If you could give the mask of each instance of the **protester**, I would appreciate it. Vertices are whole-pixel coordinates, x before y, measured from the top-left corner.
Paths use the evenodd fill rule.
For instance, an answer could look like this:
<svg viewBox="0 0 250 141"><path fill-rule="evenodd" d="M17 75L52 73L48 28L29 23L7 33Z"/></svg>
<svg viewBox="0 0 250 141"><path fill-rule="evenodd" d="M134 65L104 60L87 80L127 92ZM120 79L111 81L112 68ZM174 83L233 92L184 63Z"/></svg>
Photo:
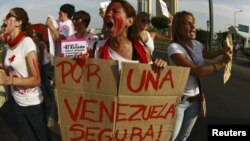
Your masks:
<svg viewBox="0 0 250 141"><path fill-rule="evenodd" d="M69 39L82 38L87 41L87 48L91 48L89 46L94 43L94 42L98 40L98 37L92 33L87 30L88 27L91 20L90 14L82 10L75 12L74 15L72 19L76 33L69 37Z"/></svg>
<svg viewBox="0 0 250 141"><path fill-rule="evenodd" d="M53 22L54 19L52 17L48 17L46 23L51 32L54 37L54 38L57 42L56 48L55 51L56 56L61 55L61 40L67 39L67 38L75 33L73 24L71 20L72 17L75 11L75 7L73 5L69 4L65 4L60 7L59 15L59 19L56 21L58 26L57 28L56 26Z"/></svg>
<svg viewBox="0 0 250 141"><path fill-rule="evenodd" d="M169 26L168 30L167 35L163 35L156 32L149 32L148 30L151 22L149 13L144 12L139 12L136 17L136 21L135 19L136 24L134 25L136 25L134 33L135 33L139 32L138 41L139 39L141 43L148 47L152 55L155 47L154 44L154 40L157 39L155 40L171 41L172 39L171 29L172 23L172 18L171 14L168 20L168 24ZM133 34L136 35L138 34Z"/></svg>
<svg viewBox="0 0 250 141"><path fill-rule="evenodd" d="M112 0L108 7L107 8L104 17L104 32L105 32L108 39L99 43L94 55L97 58L110 59L117 60L120 62L135 62L148 63L151 61L151 57L150 53L148 49L144 49L145 47L140 44L136 39L132 38L132 34L131 27L134 23L134 21L136 17L136 13L132 5L126 1L122 0ZM156 66L161 67L166 67L166 62L160 59L156 59L154 62Z"/></svg>
<svg viewBox="0 0 250 141"><path fill-rule="evenodd" d="M53 37L56 42L55 49L55 56L65 56L62 54L61 45L61 41L66 39L73 35L75 32L73 23L71 19L74 14L75 10L75 7L71 4L66 3L68 4L63 4L60 8L59 13L59 17L56 21L53 17L49 16L47 19L46 23L51 32ZM50 127L54 126L57 116L57 109L55 101L54 103L53 101L50 112L49 114L52 116L49 116L48 125ZM51 79L53 83L53 85L55 85L54 74L54 65L52 68L52 75ZM51 58L52 61L55 59ZM50 62L53 64L54 64L54 62Z"/></svg>
<svg viewBox="0 0 250 141"><path fill-rule="evenodd" d="M93 54L94 58L110 59L114 60L118 60L119 64L122 62L145 63L151 63L151 56L149 50L140 44L138 40L132 38L131 26L134 24L134 20L136 16L136 12L132 5L128 2L124 0L112 0L107 9L104 16L104 22L103 29L104 29L108 39L106 40L98 41L96 49L92 48L93 50ZM160 59L155 59L153 63L154 63L156 71L159 71L159 69L167 66L166 62ZM80 60L83 56L80 55L76 57ZM121 65L118 66L121 67Z"/></svg>
<svg viewBox="0 0 250 141"><path fill-rule="evenodd" d="M173 41L168 47L168 54L169 60L171 65L186 67L191 68L190 73L183 95L181 102L177 105L176 110L176 119L174 125L172 134L171 141L184 141L188 138L193 127L200 112L200 106L199 95L200 93L197 78L203 77L218 71L224 67L231 60L228 54L228 47L223 50L222 49L212 52L208 52L199 41L195 40L196 36L195 18L191 12L182 11L175 14L173 20L172 35L173 33ZM223 54L222 59L212 64L206 65L204 63L204 58L212 59L219 56ZM192 56L188 55L191 54Z"/></svg>
<svg viewBox="0 0 250 141"><path fill-rule="evenodd" d="M27 13L23 8L16 7L10 10L10 11L6 16L6 20L4 21L6 25L4 32L4 34L8 35L10 39L7 41L8 45L5 53L4 66L5 71L0 71L0 85L10 85L12 95L16 103L15 106L17 118L21 131L21 141L48 141L48 136L45 118L43 103L43 96L41 91L39 87L40 83L40 77L38 61L36 51L36 47L33 41L30 37L32 36L32 30Z"/></svg>
<svg viewBox="0 0 250 141"><path fill-rule="evenodd" d="M104 18L105 13L106 9L101 7L99 9L99 14L102 19ZM103 26L101 32L102 33L101 36L101 38L106 39L107 39L107 38L104 31L104 27ZM102 25L104 26L104 24Z"/></svg>
<svg viewBox="0 0 250 141"><path fill-rule="evenodd" d="M44 101L46 108L46 116L48 128L54 126L55 122L55 112L57 112L56 109L55 98L53 92L52 86L51 86L49 78L50 76L51 63L50 60L49 52L47 49L47 45L44 39L43 38L42 33L35 31L34 30L33 37L32 37L37 47L39 56L39 58L38 56L40 70L41 80L41 85L40 85L44 99ZM52 114L54 115L51 115Z"/></svg>
<svg viewBox="0 0 250 141"><path fill-rule="evenodd" d="M40 66L41 80L41 86L44 98L47 99L51 99L51 98L53 95L53 91L50 85L49 74L50 69L51 67L51 63L49 59L48 54L49 53L47 49L47 45L43 38L42 33L38 32L34 32L33 37L33 39L35 43L38 47L40 55L39 62Z"/></svg>

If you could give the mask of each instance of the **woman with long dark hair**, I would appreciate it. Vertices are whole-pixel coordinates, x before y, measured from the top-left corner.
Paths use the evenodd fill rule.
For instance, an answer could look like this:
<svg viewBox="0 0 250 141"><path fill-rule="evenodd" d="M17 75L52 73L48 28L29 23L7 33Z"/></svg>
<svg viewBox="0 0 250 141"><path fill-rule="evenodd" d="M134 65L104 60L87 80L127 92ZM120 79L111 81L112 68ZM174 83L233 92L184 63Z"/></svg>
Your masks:
<svg viewBox="0 0 250 141"><path fill-rule="evenodd" d="M132 34L137 34L132 31L132 25L134 24L136 16L136 12L132 5L128 2L124 0L112 0L106 10L103 19L104 21L103 30L107 39L98 42L96 46L93 49L93 54L94 58L110 59L114 60L118 60L119 64L121 62L144 63L152 63L156 66L157 72L161 68L166 67L167 63L161 59L152 60L150 50L141 44L137 38Z"/></svg>
<svg viewBox="0 0 250 141"><path fill-rule="evenodd" d="M10 38L6 39L7 46L5 54L4 62L4 66L5 72L3 71L0 72L0 85L10 85L12 95L15 101L15 106L17 117L18 122L21 130L21 141L47 141L48 137L43 104L43 96L41 91L39 87L41 79L40 77L39 68L35 44L31 38L33 33L29 19L26 11L22 8L17 7L10 10L6 17L5 21L6 26L4 32L4 34Z"/></svg>

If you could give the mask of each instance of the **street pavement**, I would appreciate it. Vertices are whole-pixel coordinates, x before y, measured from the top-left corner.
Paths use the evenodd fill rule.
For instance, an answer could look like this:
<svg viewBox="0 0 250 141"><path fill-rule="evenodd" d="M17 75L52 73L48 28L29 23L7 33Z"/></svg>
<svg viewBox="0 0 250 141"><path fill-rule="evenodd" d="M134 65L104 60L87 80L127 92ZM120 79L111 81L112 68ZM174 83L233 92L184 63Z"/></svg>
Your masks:
<svg viewBox="0 0 250 141"><path fill-rule="evenodd" d="M246 59L240 53L239 56L236 60L233 60L233 64L232 69L231 76L229 80L226 84L223 84L223 71L213 74L207 77L201 79L206 96L207 104L208 116L205 118L199 117L193 129L190 137L187 141L208 141L208 125L227 125L231 126L236 125L244 125L249 127L250 121L250 109L248 108L250 105L249 101L250 97L249 93L250 89L249 85L250 83L250 60Z"/></svg>

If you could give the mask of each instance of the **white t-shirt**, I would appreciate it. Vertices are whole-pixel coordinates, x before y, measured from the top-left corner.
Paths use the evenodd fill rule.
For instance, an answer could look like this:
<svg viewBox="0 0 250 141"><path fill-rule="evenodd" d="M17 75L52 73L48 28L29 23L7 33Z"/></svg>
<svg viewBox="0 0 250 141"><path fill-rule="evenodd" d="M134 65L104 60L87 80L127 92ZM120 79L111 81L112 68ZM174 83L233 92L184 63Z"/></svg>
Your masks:
<svg viewBox="0 0 250 141"><path fill-rule="evenodd" d="M58 31L59 33L63 35L67 38L71 36L75 33L73 22L69 19L70 20L63 21L65 22L59 21L58 22L58 26L59 24Z"/></svg>
<svg viewBox="0 0 250 141"><path fill-rule="evenodd" d="M193 49L191 49L189 48L193 58L197 66L201 66L204 65L204 59L202 53L203 49L204 49L203 45L199 42L195 40L192 40L193 45ZM184 95L193 96L199 94L199 89L197 81L197 78L191 75L189 75L186 86L184 91ZM168 48L168 56L170 63L170 65L176 65L173 61L170 56L174 54L182 54L186 56L187 56L188 59L192 61L192 60L189 56L185 49L180 45L176 43L171 43Z"/></svg>
<svg viewBox="0 0 250 141"><path fill-rule="evenodd" d="M29 37L25 37L21 43L13 50L11 50L8 45L7 47L7 51L6 56L4 62L5 67L8 69L9 73L10 76L17 77L29 77L30 75L27 66L27 62L26 57L30 52L35 51L36 53L36 46L32 39ZM15 86L11 85L11 91L14 98L17 104L21 106L27 106L36 105L40 104L43 100L42 92L41 91L39 87L25 87Z"/></svg>
<svg viewBox="0 0 250 141"><path fill-rule="evenodd" d="M58 25L59 25L57 31L58 29L59 34L63 35L63 37L64 35L66 39L73 35L75 32L73 22L71 20L67 20L63 22L59 20L57 21ZM57 55L61 53L61 41L59 42L57 42L57 46L55 52L56 56Z"/></svg>

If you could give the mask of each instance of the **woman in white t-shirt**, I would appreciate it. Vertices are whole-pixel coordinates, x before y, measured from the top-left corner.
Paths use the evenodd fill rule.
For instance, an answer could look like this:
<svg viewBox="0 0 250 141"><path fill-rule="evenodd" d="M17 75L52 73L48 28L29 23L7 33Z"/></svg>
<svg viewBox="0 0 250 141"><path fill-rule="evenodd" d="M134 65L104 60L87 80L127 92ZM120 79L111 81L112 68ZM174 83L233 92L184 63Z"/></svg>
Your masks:
<svg viewBox="0 0 250 141"><path fill-rule="evenodd" d="M105 59L117 60L120 64L122 62L145 63L152 63L156 66L153 68L157 70L154 71L158 71L162 68L166 67L167 63L161 59L151 60L151 56L149 50L142 45L138 40L132 37L131 27L134 23L136 15L135 9L133 7L128 1L118 0L112 0L108 6L103 18L104 22L103 29L108 40L102 40L97 42L91 46L90 57ZM87 56L75 56L80 60Z"/></svg>
<svg viewBox="0 0 250 141"><path fill-rule="evenodd" d="M133 8L131 4L126 1L113 0L108 6L105 12L104 18L104 23L103 27L107 40L101 41L98 44L96 49L94 53L94 57L97 58L117 60L121 65L121 62L144 63L153 63L157 69L163 68L167 66L167 63L161 59L152 60L149 49L142 44L135 38L134 34L140 34L138 33L133 33L132 29L135 23L136 15L135 9Z"/></svg>
<svg viewBox="0 0 250 141"><path fill-rule="evenodd" d="M171 41L172 39L172 35L170 31L171 31L172 22L172 18L171 14L170 16L166 22L168 22L168 26L169 26L168 30L167 35L160 34L156 32L150 31L148 31L151 22L149 13L143 12L139 12L136 17L135 23L136 27L135 27L133 32L137 32L140 34L138 34L139 36L137 37L140 42L147 47L150 51L151 55L153 55L153 52L155 48L154 44L154 40ZM137 35L136 33L135 35Z"/></svg>
<svg viewBox="0 0 250 141"><path fill-rule="evenodd" d="M195 19L192 13L187 12L183 11L175 14L173 20L172 31L173 37L173 41L168 47L168 54L169 60L171 65L187 67L191 68L190 69L190 74L188 78L187 82L181 101L176 108L176 119L174 125L172 134L171 141L185 141L189 136L198 116L200 109L200 92L198 84L197 78L206 76L210 74L218 71L224 67L229 62L230 58L228 54L228 48L225 48L225 50L220 50L208 52L199 41L195 40L196 36ZM204 58L211 59L221 55L223 55L222 59L212 64L206 65L204 63Z"/></svg>
<svg viewBox="0 0 250 141"><path fill-rule="evenodd" d="M32 31L28 16L26 12L23 8L16 7L10 10L6 17L5 21L6 27L3 34L10 36L6 41L8 45L6 48L4 63L5 72L0 71L0 85L10 85L12 95L16 103L15 106L17 116L16 117L18 121L21 130L21 141L48 141L48 134L45 120L45 116L43 106L43 96L39 87L41 79L40 78L39 68L36 50L36 47L33 41L30 37L32 36Z"/></svg>

